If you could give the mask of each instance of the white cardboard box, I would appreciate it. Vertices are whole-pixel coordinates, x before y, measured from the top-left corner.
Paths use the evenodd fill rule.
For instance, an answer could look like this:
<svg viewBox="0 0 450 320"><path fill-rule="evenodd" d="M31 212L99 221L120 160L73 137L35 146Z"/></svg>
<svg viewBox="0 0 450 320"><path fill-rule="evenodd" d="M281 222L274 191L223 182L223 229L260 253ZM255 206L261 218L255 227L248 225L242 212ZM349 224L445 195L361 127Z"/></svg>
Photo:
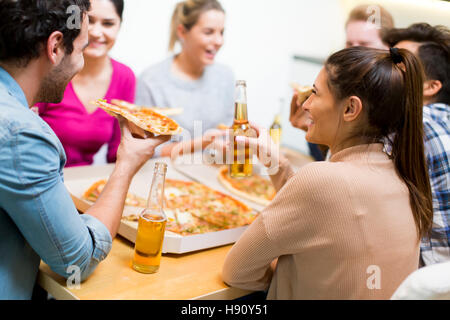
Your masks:
<svg viewBox="0 0 450 320"><path fill-rule="evenodd" d="M163 253L173 253L180 254L225 245L236 242L247 227L238 228L225 230L203 234L187 236L182 236L166 230L163 246ZM101 179L108 179L115 166L109 163L108 165L67 168L64 171L65 184L71 194L76 205L79 210L85 212L93 203L82 199L83 192L95 182ZM168 165L167 178L181 180L190 181L192 180L173 169L169 158L167 158L151 159L135 176L128 191L142 197L147 198L150 187L155 162L164 162ZM125 238L134 243L137 235L137 222L122 220L119 229L118 233ZM138 214L143 210L140 208L125 206L124 211L124 215L131 214Z"/></svg>

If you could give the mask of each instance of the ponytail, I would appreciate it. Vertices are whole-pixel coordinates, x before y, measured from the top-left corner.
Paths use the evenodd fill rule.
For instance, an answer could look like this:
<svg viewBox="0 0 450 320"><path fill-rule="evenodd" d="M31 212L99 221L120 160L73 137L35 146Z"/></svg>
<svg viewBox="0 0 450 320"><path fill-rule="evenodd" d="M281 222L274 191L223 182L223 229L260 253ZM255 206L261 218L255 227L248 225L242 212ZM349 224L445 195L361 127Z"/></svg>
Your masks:
<svg viewBox="0 0 450 320"><path fill-rule="evenodd" d="M181 23L183 10L184 6L184 2L178 2L176 6L172 15L171 22L170 31L169 48L168 46L169 51L173 51L174 48L177 41L178 41L177 30L178 25Z"/></svg>
<svg viewBox="0 0 450 320"><path fill-rule="evenodd" d="M410 196L410 203L419 237L427 236L431 230L433 214L431 188L424 151L423 114L423 91L424 73L421 63L413 54L406 50L393 48L389 51L359 47L352 47L338 52L329 57L325 65L328 76L328 84L330 89L337 101L354 95L359 97L363 103L367 121L352 134L356 136L363 137L370 143L390 141L392 145L392 151L391 156L398 174L408 187Z"/></svg>
<svg viewBox="0 0 450 320"><path fill-rule="evenodd" d="M432 226L433 213L432 202L432 194L424 150L423 111L423 81L424 77L421 65L413 54L403 48L391 54L394 63L397 55L401 56L401 62L395 64L404 77L404 90L405 94L404 115L404 121L402 126L399 126L394 136L392 148L392 156L397 171L408 187L410 195L410 202L420 237L427 236Z"/></svg>

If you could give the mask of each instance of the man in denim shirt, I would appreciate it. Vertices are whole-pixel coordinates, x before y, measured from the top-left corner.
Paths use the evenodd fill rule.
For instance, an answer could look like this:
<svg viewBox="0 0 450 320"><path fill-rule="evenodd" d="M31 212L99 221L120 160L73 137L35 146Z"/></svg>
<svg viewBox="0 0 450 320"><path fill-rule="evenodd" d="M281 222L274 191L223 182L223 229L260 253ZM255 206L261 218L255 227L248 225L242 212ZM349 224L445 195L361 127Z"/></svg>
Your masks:
<svg viewBox="0 0 450 320"><path fill-rule="evenodd" d="M79 215L63 182L63 169L66 159L62 145L48 125L28 108L38 102L57 103L61 101L66 85L84 65L83 52L88 42L88 19L86 13L90 5L89 0L0 0L0 111L0 257L0 299L30 299L41 259L50 266L52 270L66 278L72 274L74 265L81 273L81 280L85 280L110 251L112 241L118 230L127 191L132 178L142 165L153 155L155 147L168 140L167 137L137 139L132 136L126 120L121 121L122 139L118 152L116 166L97 202L84 215ZM68 24L78 22L74 14L79 14L79 27L69 28Z"/></svg>

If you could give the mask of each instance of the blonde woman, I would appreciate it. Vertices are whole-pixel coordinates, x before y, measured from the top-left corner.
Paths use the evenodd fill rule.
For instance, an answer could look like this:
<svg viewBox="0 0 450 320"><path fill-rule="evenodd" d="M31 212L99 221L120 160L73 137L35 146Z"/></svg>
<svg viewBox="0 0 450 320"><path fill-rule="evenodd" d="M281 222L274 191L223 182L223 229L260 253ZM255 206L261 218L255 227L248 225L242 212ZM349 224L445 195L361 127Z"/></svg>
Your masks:
<svg viewBox="0 0 450 320"><path fill-rule="evenodd" d="M189 133L191 138L198 136L196 140L186 141L194 147L195 142L202 143L201 135L208 129L214 128L221 123L231 124L233 119L234 76L229 68L215 62L215 58L223 44L225 13L220 3L215 0L188 0L177 4L172 17L169 51L173 51L178 42L182 48L180 52L145 70L138 80L136 103L142 105L179 108L184 108L184 114L174 117L185 130ZM160 156L169 156L177 143L172 143L159 150ZM201 120L201 128L198 126Z"/></svg>
<svg viewBox="0 0 450 320"><path fill-rule="evenodd" d="M350 13L346 23L346 47L361 46L382 49L389 49L388 45L382 40L384 35L391 29L394 28L394 21L392 15L380 5L361 5L354 8Z"/></svg>

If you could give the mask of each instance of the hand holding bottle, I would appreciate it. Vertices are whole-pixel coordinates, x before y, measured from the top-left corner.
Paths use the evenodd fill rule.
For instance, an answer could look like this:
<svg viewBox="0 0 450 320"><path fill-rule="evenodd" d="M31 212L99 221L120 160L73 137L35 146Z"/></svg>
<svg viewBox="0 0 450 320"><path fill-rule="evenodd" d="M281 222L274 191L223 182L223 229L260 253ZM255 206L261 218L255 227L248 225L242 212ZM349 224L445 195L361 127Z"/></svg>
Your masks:
<svg viewBox="0 0 450 320"><path fill-rule="evenodd" d="M236 142L239 143L244 144L250 148L256 153L259 160L266 168L271 168L276 165L278 165L280 156L279 151L279 145L274 142L271 137L269 130L266 129L254 123L250 123L250 127L255 133L254 137L248 137L242 136L236 137Z"/></svg>
<svg viewBox="0 0 450 320"><path fill-rule="evenodd" d="M253 123L249 123L252 137L244 136L237 136L235 142L240 146L250 148L252 155L255 151L259 160L265 167L269 169L269 174L275 174L278 168L279 163L282 156L279 150L279 145L273 141L268 130ZM217 139L208 147L215 150L216 163L223 161L220 163L226 163L227 159L233 159L234 148L233 147L232 130L227 130L227 135L224 136L224 139Z"/></svg>

